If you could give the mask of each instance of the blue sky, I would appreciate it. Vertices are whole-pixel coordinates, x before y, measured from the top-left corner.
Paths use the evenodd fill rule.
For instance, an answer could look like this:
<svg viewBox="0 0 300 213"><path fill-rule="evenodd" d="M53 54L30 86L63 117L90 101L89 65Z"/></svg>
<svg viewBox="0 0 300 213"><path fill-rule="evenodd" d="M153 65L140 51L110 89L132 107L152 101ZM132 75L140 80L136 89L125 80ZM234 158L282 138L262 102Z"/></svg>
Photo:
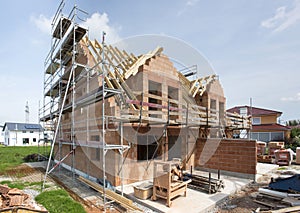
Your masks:
<svg viewBox="0 0 300 213"><path fill-rule="evenodd" d="M225 1L217 0L206 1L202 0L177 1L173 0L157 1L159 0L148 1L126 0L128 1L73 0L66 2L69 8L75 3L82 9L89 13L87 23L91 29L91 35L100 39L101 31L105 30L108 35L107 41L112 42L135 35L152 34L167 35L183 40L201 52L210 62L219 76L227 98L227 107L249 104L250 97L252 97L254 106L278 110L283 112L282 120L300 119L300 71L300 0L229 0ZM25 103L29 101L31 123L37 121L39 100L42 101L44 60L49 51L51 39L49 30L50 28L51 18L54 14L60 1L48 0L31 0L23 1L12 0L0 2L2 10L0 16L1 20L0 47L0 96L1 100L0 111L0 125L9 120L23 122L25 118Z"/></svg>

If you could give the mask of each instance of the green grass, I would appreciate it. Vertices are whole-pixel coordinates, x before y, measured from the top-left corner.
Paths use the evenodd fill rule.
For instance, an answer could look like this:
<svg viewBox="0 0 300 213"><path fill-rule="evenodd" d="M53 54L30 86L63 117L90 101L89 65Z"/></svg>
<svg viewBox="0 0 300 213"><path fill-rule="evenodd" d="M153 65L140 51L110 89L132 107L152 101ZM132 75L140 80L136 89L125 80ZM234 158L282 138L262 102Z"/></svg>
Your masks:
<svg viewBox="0 0 300 213"><path fill-rule="evenodd" d="M41 204L51 213L84 213L86 212L82 206L71 198L66 191L62 190L58 190L44 191L35 198L36 201Z"/></svg>
<svg viewBox="0 0 300 213"><path fill-rule="evenodd" d="M43 205L50 213L85 213L85 211L81 204L76 202L70 197L66 191L60 189L58 190L44 191L36 197L36 201ZM39 153L38 147L28 147L30 146L22 147L12 147L0 146L0 175L2 174L9 173L14 168L24 163L24 157L32 154ZM33 188L39 191L42 182L35 182L13 181L2 181L0 184L5 184L12 188L17 188L22 190L26 188ZM46 147L40 147L40 151L42 151L44 155L50 152L50 146ZM22 171L19 173L14 173L18 176L22 177ZM50 186L46 184L45 188L49 188Z"/></svg>
<svg viewBox="0 0 300 213"><path fill-rule="evenodd" d="M40 190L42 185L42 181L36 182L28 182L16 181L12 182L12 181L7 180L5 181L1 181L0 184L5 185L6 185L11 188L17 188L21 190L23 190L25 188L34 188ZM46 184L45 187L45 188L49 188L50 186Z"/></svg>
<svg viewBox="0 0 300 213"><path fill-rule="evenodd" d="M1 146L0 149L0 157L1 161L0 168L0 174L2 174L6 171L23 163L25 163L24 162L23 158L31 154L38 153L39 153L38 148L39 147L32 147L28 146L24 147L11 147ZM50 151L50 146L46 147L46 151ZM44 148L42 147L40 147L40 151L44 150Z"/></svg>
<svg viewBox="0 0 300 213"><path fill-rule="evenodd" d="M287 168L285 167L280 167L276 170L287 170Z"/></svg>

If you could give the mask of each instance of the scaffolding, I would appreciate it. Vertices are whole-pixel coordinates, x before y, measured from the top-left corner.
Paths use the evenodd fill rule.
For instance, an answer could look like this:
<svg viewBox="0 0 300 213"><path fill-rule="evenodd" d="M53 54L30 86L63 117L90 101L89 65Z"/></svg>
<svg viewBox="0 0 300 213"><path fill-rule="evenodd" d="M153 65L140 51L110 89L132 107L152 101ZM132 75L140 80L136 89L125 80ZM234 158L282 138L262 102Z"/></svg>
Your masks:
<svg viewBox="0 0 300 213"><path fill-rule="evenodd" d="M203 77L195 77L193 81L187 78L196 74L195 67L188 68L183 72L178 72L178 80L182 88L182 98L164 97L160 94L150 93L144 94L144 91L133 91L126 81L139 73L139 68L154 58L161 55L163 48L159 47L145 54L138 56L112 46L105 43L105 32L102 36L102 42L92 41L87 37L88 29L77 23L82 20L81 15L88 15L85 11L81 10L75 5L67 17L63 15L65 4L64 0L62 0L56 12L52 22L51 50L45 60L44 83L44 98L40 121L44 123L44 128L53 132L53 138L50 155L45 173L43 187L47 177L54 169L59 168L67 159L71 159L68 168L72 173L74 179L77 174L89 178L90 164L86 165L88 171L84 174L76 168L75 152L78 147L84 147L89 155L92 148L97 150L96 156L103 156L101 164L103 187L103 200L104 210L107 203L106 192L107 179L106 156L108 151L113 150L119 153L118 173L120 177L121 191L123 196L123 167L130 149L133 148L130 139L124 143L123 128L129 125L136 125L136 138L140 128L151 125L161 128L161 137L153 138L158 145L146 167L147 170L156 153L159 146L167 135L167 128L172 127L179 127L185 130L186 144L186 155L185 162L189 162L190 156L188 152L196 146L190 147L188 137L190 132L193 138L198 138L198 129L203 137L209 137L208 129L216 128L219 132L218 137L225 138L231 130L250 129L250 122L248 117L243 117L237 114L226 113L224 109L218 110L200 106L194 101L195 96L200 97L205 93L207 86L219 78L215 75ZM118 143L106 142L108 132L119 132L119 139ZM107 112L110 97L114 99L116 107L113 113ZM70 145L70 151L63 153L62 145ZM92 107L101 109L101 113L93 115ZM92 138L93 132L101 136ZM85 91L80 87L84 84ZM58 156L53 161L52 156ZM164 155L163 160L167 160Z"/></svg>
<svg viewBox="0 0 300 213"><path fill-rule="evenodd" d="M52 31L51 48L49 53L45 60L44 85L44 95L43 106L41 112L40 121L44 123L44 128L53 132L53 141L51 145L51 149L43 184L44 188L47 177L53 170L61 165L64 160L71 156L72 160L71 169L74 179L76 171L75 158L75 151L78 146L94 146L102 150L103 195L103 201L104 209L107 202L106 197L106 180L105 155L108 150L118 150L122 159L123 154L129 147L123 144L122 136L119 144L106 144L105 137L106 130L104 125L109 118L105 114L105 99L112 96L117 95L122 96L121 91L116 89L107 88L104 80L108 73L99 71L100 65L104 68L106 62L103 50L103 59L91 67L88 63L81 61L79 56L84 54L82 47L79 43L89 30L78 24L79 14L87 15L75 5L67 17L62 14L66 3L62 0L52 21ZM76 124L75 117L75 110L92 102L100 101L102 99L102 138L100 143L92 145L90 144L81 144L76 141L75 128ZM76 94L76 83L85 77L88 85L92 75L102 77L102 88L98 91L87 91L88 97L81 99L77 99ZM63 115L67 113L71 113L70 134L70 141L62 141L62 134L64 134L63 125L61 124ZM61 150L62 144L68 144L72 147L70 152L63 156ZM58 160L52 161L54 154L54 145L58 143ZM104 35L103 36L102 48L105 48ZM122 124L118 126L122 129ZM86 122L90 122L87 118ZM90 132L87 128L86 132ZM121 134L124 131L120 130ZM72 101L68 100L69 97Z"/></svg>

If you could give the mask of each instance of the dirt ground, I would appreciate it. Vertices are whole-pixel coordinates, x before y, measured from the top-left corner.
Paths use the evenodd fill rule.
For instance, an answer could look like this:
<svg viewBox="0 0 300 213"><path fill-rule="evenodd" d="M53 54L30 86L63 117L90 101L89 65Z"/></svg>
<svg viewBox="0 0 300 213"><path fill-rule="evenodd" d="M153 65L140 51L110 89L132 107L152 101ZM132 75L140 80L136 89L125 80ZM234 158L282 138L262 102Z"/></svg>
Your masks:
<svg viewBox="0 0 300 213"><path fill-rule="evenodd" d="M261 177L257 182L258 183L252 183L247 186L232 196L226 201L222 203L217 207L216 212L221 213L250 213L254 212L259 209L258 208L262 211L263 210L268 210L268 208L267 207L254 202L254 198L258 193L258 189L263 187L267 187L270 182L271 178L272 177L276 178L283 175L291 175L296 173L300 173L300 165L292 165L288 167L287 166L281 167L280 167L276 170Z"/></svg>
<svg viewBox="0 0 300 213"><path fill-rule="evenodd" d="M32 168L25 164L21 164L23 165L18 166L15 168L6 172L6 175L0 176L0 179L5 180L10 180L14 182L27 182L31 183L36 182L42 182L44 177L44 171L41 169ZM72 198L77 201L80 202L85 209L87 213L97 213L102 212L100 208L94 207L92 203L82 202L82 201L77 195L73 193L69 193ZM61 187L49 176L47 178L47 182L48 188L46 189L56 189ZM117 212L113 210L109 211L106 212Z"/></svg>
<svg viewBox="0 0 300 213"><path fill-rule="evenodd" d="M291 175L295 173L300 173L300 165L293 165L288 167L281 167L278 169L261 177L256 183L251 183L232 196L227 200L216 207L215 212L222 213L250 213L255 212L259 207L261 211L262 210L268 210L265 206L255 203L253 198L257 195L258 189L262 187L267 187L272 177L276 178L283 175ZM5 178L9 178L13 181L36 182L42 181L44 176L44 172L38 169L31 168L25 164L19 166L8 172ZM84 202L75 194L70 193L72 197L83 205L87 213L94 213L103 212L98 208L91 203ZM50 188L56 188L60 187L52 178L48 177L47 183L50 183ZM108 212L119 212L114 209ZM3 176L0 178L4 178Z"/></svg>

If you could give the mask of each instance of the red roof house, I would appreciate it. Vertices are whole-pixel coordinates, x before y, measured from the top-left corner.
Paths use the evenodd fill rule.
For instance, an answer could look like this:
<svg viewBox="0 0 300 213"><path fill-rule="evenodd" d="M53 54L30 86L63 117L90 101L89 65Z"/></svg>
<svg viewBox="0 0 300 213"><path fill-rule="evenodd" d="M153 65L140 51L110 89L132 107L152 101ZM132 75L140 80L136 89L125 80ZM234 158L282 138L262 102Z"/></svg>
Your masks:
<svg viewBox="0 0 300 213"><path fill-rule="evenodd" d="M250 136L251 139L255 139L261 141L267 142L272 141L283 141L290 137L289 136L290 128L286 126L282 125L277 122L277 120L282 114L282 112L273 110L255 107L251 107L246 105L244 106L238 106L231 108L227 110L229 112L252 117L252 127L251 131Z"/></svg>

